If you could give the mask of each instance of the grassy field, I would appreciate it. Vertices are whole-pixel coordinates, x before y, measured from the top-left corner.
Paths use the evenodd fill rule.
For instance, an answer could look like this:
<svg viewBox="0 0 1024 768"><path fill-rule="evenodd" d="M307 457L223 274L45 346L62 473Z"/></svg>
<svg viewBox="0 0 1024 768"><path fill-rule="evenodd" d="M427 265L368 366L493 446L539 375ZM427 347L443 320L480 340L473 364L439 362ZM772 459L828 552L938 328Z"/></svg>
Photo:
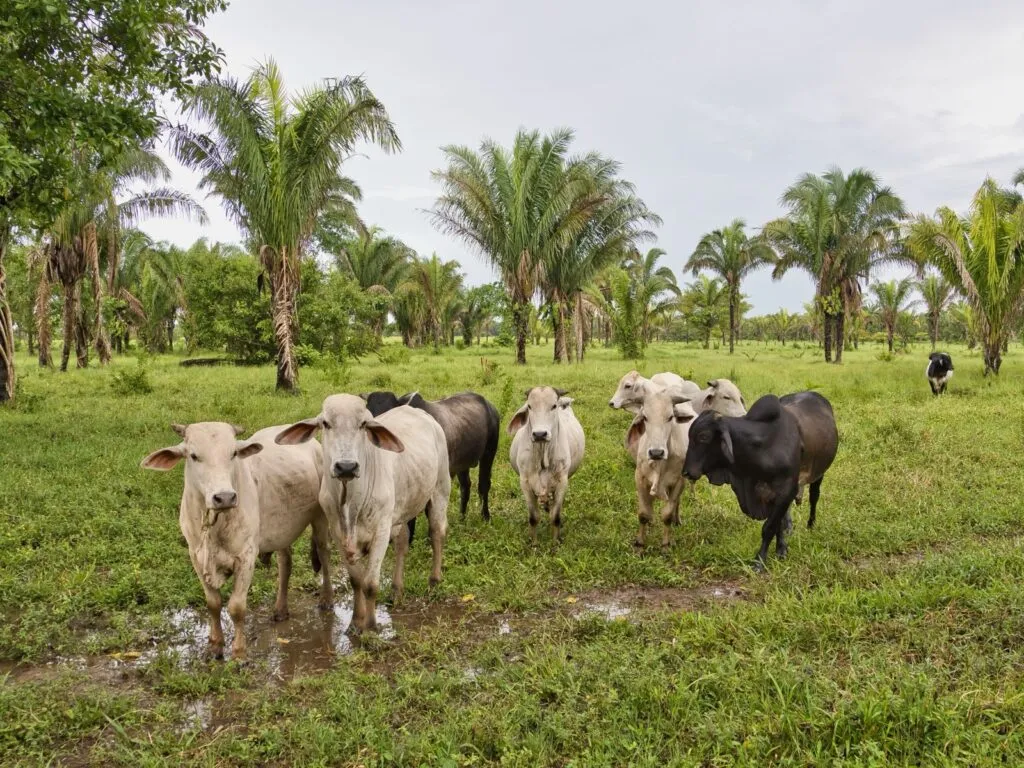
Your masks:
<svg viewBox="0 0 1024 768"><path fill-rule="evenodd" d="M172 356L148 362L151 394L116 394L114 374L136 370L136 360L64 375L40 371L21 359L21 400L0 414L0 763L360 765L991 765L1024 763L1024 561L1019 542L1024 492L1024 357L1013 348L998 382L982 379L980 358L952 347L957 369L947 397L934 400L923 377L927 348L885 362L875 345L847 354L843 367L826 366L815 348L741 346L736 355L665 344L650 349L641 371L673 370L696 380L731 377L747 398L815 387L832 401L840 428L840 452L823 485L817 529L805 530L806 507L797 510L789 558L756 575L749 567L761 527L742 516L729 489L700 484L694 504L684 500L671 551L633 549L636 515L632 468L621 442L630 417L606 406L620 375L634 366L609 351L595 351L584 366L553 367L549 348L530 347L531 366L515 368L510 350L491 348L368 359L348 370L303 370L301 397L275 395L271 368L182 368ZM204 601L176 523L182 472L146 473L137 464L151 450L177 442L167 423L219 419L256 428L315 415L326 393L387 388L434 397L471 387L496 402L506 424L525 387L539 382L571 389L587 436L587 458L568 489L563 545L555 549L543 524L538 549L529 547L525 509L502 437L492 494L493 523L482 523L475 498L466 521L451 517L443 585L427 594L429 548L419 532L407 565L406 600L382 637L353 646L342 634L348 586L340 586L337 616L305 615L317 589L302 540L292 581L296 618L286 626L270 625L275 571L260 568L250 596L254 641L251 664L209 662L199 654L206 628L194 626ZM498 365L486 373L481 355Z"/></svg>

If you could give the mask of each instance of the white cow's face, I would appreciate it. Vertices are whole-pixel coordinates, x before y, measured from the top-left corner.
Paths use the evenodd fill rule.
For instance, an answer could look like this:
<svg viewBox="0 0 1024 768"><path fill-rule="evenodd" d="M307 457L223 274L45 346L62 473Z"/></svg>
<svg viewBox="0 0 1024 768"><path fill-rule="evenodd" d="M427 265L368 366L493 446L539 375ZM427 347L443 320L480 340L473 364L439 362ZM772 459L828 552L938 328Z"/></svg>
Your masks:
<svg viewBox="0 0 1024 768"><path fill-rule="evenodd" d="M320 415L292 425L280 433L276 439L279 444L294 444L304 442L312 438L318 428L322 430L321 442L323 447L325 474L343 483L359 477L372 457L371 452L378 449L399 452L405 451L400 439L374 419L362 398L352 395L340 394L330 396L324 400Z"/></svg>
<svg viewBox="0 0 1024 768"><path fill-rule="evenodd" d="M681 455L685 453L685 430L682 439L684 444L680 446L673 445L674 424L683 424L688 431L688 425L696 416L688 400L679 396L660 392L648 394L643 401L643 406L630 428L627 439L631 446L638 442L641 436L646 435L647 454L645 458L654 461L664 461L676 451Z"/></svg>
<svg viewBox="0 0 1024 768"><path fill-rule="evenodd" d="M709 381L703 396L702 411L714 411L724 416L739 417L746 415L745 402L738 388L734 383L727 379L722 378Z"/></svg>
<svg viewBox="0 0 1024 768"><path fill-rule="evenodd" d="M609 406L616 409L622 408L630 405L642 403L643 397L643 393L642 378L637 370L633 370L623 376L620 380L615 393L609 402Z"/></svg>
<svg viewBox="0 0 1024 768"><path fill-rule="evenodd" d="M185 459L185 485L187 490L199 495L203 498L207 510L222 510L237 507L238 501L235 473L237 463L261 451L264 447L259 443L236 440L243 428L220 422L202 422L187 426L171 425L183 439L182 443L176 446L164 448L149 455L141 464L145 468L165 471L175 467L180 460Z"/></svg>
<svg viewBox="0 0 1024 768"><path fill-rule="evenodd" d="M570 406L573 399L565 397L567 391L546 386L532 388L526 392L527 401L514 415L509 425L509 433L513 434L523 427L527 429L531 440L536 443L549 442L556 438L559 421L559 409Z"/></svg>

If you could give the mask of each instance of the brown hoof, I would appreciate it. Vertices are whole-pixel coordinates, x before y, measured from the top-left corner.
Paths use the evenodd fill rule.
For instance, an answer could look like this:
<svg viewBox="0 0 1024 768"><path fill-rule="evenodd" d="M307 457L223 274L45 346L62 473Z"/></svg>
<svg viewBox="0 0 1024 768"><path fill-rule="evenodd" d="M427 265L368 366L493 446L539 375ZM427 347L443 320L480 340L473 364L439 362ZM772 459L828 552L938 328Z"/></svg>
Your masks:
<svg viewBox="0 0 1024 768"><path fill-rule="evenodd" d="M333 610L334 605L333 600L325 599L321 599L317 605L319 611L324 612L328 612Z"/></svg>
<svg viewBox="0 0 1024 768"><path fill-rule="evenodd" d="M275 622L280 622L288 620L290 618L290 614L288 610L283 611L279 611L275 610L271 619Z"/></svg>

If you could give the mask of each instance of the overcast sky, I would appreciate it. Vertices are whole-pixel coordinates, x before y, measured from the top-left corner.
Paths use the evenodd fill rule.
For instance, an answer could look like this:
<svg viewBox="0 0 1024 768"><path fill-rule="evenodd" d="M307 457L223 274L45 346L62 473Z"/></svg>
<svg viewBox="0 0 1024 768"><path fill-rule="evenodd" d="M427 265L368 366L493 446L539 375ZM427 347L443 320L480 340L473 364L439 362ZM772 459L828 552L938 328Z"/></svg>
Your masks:
<svg viewBox="0 0 1024 768"><path fill-rule="evenodd" d="M275 57L293 91L326 77L360 73L389 110L405 149L393 157L371 150L344 168L364 189L361 215L424 254L459 259L472 285L495 277L481 257L433 230L425 213L438 191L429 174L441 164L440 146L451 143L476 146L484 135L509 145L517 128L574 128L577 150L597 150L622 162L622 173L664 221L657 241L677 275L702 234L742 216L753 228L779 214L778 195L802 172L865 166L877 172L916 211L932 212L941 203L963 208L987 174L1006 184L1024 161L1024 8L1013 2L912 2L865 0L858 2L676 2L588 0L366 0L362 2L235 0L227 12L210 19L206 31L226 53L228 71L243 77L255 62ZM775 284L764 270L744 284L757 314L799 307L812 296L810 280L794 274ZM179 220L149 222L144 227L153 235L185 246L203 234L212 240L238 241L239 235L213 198L205 203L212 222L205 228ZM175 185L194 192L196 177L175 165Z"/></svg>

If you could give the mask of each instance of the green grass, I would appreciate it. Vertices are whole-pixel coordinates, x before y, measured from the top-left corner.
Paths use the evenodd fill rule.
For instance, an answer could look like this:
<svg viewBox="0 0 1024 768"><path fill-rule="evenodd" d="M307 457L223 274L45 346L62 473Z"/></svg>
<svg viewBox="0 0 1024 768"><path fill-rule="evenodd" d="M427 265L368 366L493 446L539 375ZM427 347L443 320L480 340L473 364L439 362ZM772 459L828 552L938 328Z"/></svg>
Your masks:
<svg viewBox="0 0 1024 768"><path fill-rule="evenodd" d="M516 369L509 350L490 348L364 360L347 371L303 370L301 396L276 395L271 368L181 368L173 356L149 362L147 394L134 394L135 360L64 375L36 369L22 357L20 401L0 415L0 657L20 670L0 685L0 763L29 765L61 760L100 764L543 765L992 765L1024 762L1024 601L1019 534L1024 487L1024 358L1013 348L998 381L982 379L980 358L953 347L957 370L946 398L934 399L924 378L925 347L885 363L876 345L846 354L843 367L826 366L815 348L741 346L735 356L668 343L650 349L641 371L673 370L696 380L732 377L751 404L758 395L816 387L833 402L842 437L838 458L824 481L816 531L805 530L806 507L797 508L789 558L757 576L748 566L759 542L759 525L742 516L730 491L700 483L695 505L684 500L671 552L633 550L637 511L630 463L621 442L630 417L606 407L620 375L634 366L609 351L594 351L584 366L551 366L550 347L529 348L530 366ZM176 522L182 473L150 473L137 466L146 453L177 441L167 424L218 418L255 428L313 416L325 394L385 387L435 397L465 388L481 391L503 411L503 428L526 387L541 382L571 389L587 436L587 455L566 497L564 544L553 549L545 524L536 551L529 546L525 507L507 461L508 439L504 434L496 467L490 526L481 522L475 498L466 521L451 517L443 584L427 596L429 549L419 534L407 565L407 596L418 605L449 605L449 616L409 629L336 660L329 671L280 682L258 658L250 667L162 656L124 671L45 662L171 645L175 634L167 612L204 603ZM692 610L650 608L619 620L576 614L570 601L626 586L694 588L721 583L742 589L744 600L696 600ZM296 560L292 592L316 592L302 540ZM274 572L258 568L249 606L273 602ZM198 726L188 715L198 698L213 710L211 721ZM496 374L484 375L482 355L499 364ZM494 632L500 618L511 621L511 633Z"/></svg>

